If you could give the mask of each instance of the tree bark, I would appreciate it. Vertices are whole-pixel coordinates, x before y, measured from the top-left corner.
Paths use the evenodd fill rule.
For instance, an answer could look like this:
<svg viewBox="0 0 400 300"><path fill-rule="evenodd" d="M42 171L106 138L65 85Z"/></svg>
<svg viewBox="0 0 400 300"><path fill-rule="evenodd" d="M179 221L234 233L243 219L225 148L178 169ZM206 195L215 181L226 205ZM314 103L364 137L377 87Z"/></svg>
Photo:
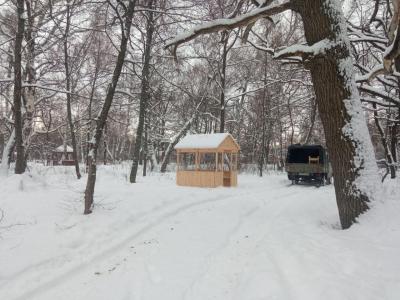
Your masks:
<svg viewBox="0 0 400 300"><path fill-rule="evenodd" d="M22 114L21 110L22 104L21 102L22 98L22 45L24 34L25 23L24 8L24 0L17 0L16 4L17 6L17 16L18 20L17 31L15 40L14 53L14 92L13 101L14 107L15 137L16 153L17 151L15 170L15 174L21 174L25 172L26 165L25 161L23 139L23 129Z"/></svg>
<svg viewBox="0 0 400 300"><path fill-rule="evenodd" d="M350 55L350 45L347 35L345 22L339 0L293 0L295 9L301 16L303 20L306 40L308 44L312 45L324 39L329 39L335 46L326 50L322 57L318 56L312 57L306 65L311 72L319 112L323 125L329 153L331 158L337 202L341 224L343 229L349 228L356 220L359 215L367 210L374 195L375 184L379 181L377 173L377 168L373 153L373 149L354 78L352 62Z"/></svg>
<svg viewBox="0 0 400 300"><path fill-rule="evenodd" d="M400 126L399 122L394 122L390 128L390 147L394 163L397 163L398 161L397 147L398 143L398 129ZM399 107L399 112L397 115L397 120L399 120L400 118L400 109Z"/></svg>
<svg viewBox="0 0 400 300"><path fill-rule="evenodd" d="M146 120L146 115L145 117L145 123L144 127L145 127L144 131L144 135L143 152L143 160L144 158L143 165L143 174L142 172L143 177L146 177L147 175L147 170L148 152L148 120Z"/></svg>
<svg viewBox="0 0 400 300"><path fill-rule="evenodd" d="M387 166L390 171L391 177L392 179L396 178L396 172L394 164L394 160L392 154L388 145L388 142L383 129L379 121L376 102L372 104L374 110L373 114L375 123L376 126L381 139L382 146L383 146L387 162Z"/></svg>
<svg viewBox="0 0 400 300"><path fill-rule="evenodd" d="M107 163L107 146L108 148L107 143L107 124L106 124L104 129L103 140L103 165L106 165Z"/></svg>
<svg viewBox="0 0 400 300"><path fill-rule="evenodd" d="M72 155L74 162L75 170L77 178L78 179L82 178L81 177L79 166L79 163L77 155L77 149L76 138L74 128L74 124L72 119L71 102L71 81L69 65L68 44L68 39L70 27L71 18L70 5L67 1L66 14L66 25L64 37L64 44L63 42L64 50L64 62L66 81L66 88L67 92L66 96L67 100L67 117L71 138L72 149L73 149Z"/></svg>
<svg viewBox="0 0 400 300"><path fill-rule="evenodd" d="M3 157L3 153L5 148L5 133L1 132L0 133L0 152L2 155Z"/></svg>
<svg viewBox="0 0 400 300"><path fill-rule="evenodd" d="M220 90L221 88L220 95L220 125L219 132L222 133L225 131L225 100L226 78L226 64L227 66L228 44L229 35L226 31L221 34L223 35L222 39L223 39L222 60L222 64L220 72Z"/></svg>
<svg viewBox="0 0 400 300"><path fill-rule="evenodd" d="M24 32L26 44L25 49L26 57L25 78L27 85L34 85L36 82L35 57L35 40L37 28L35 26L35 13L31 1L25 1L26 7L25 11L26 19ZM22 118L24 149L24 163L26 167L30 144L31 137L33 132L33 121L35 105L36 90L34 86L28 86L23 90L22 97L25 111Z"/></svg>
<svg viewBox="0 0 400 300"><path fill-rule="evenodd" d="M94 77L92 80L91 90L89 99L88 110L88 127L86 136L87 140L86 155L86 170L88 173L89 159L89 146L90 136L92 129L92 106L97 80L100 68L100 39L98 42L98 52L96 56L96 64L94 73Z"/></svg>
<svg viewBox="0 0 400 300"><path fill-rule="evenodd" d="M4 147L2 154L2 159L0 167L0 174L8 174L8 170L10 166L12 154L14 152L15 142L15 128L10 126L10 135L8 140ZM13 62L12 47L11 42L8 49L8 53L7 64L8 62L7 78L11 80L13 68ZM10 113L9 106L9 101L5 101L5 115L10 115L11 117L13 113L9 114ZM10 88L8 85L5 89L5 94L8 100L10 97Z"/></svg>
<svg viewBox="0 0 400 300"><path fill-rule="evenodd" d="M1 173L7 174L10 165L12 154L14 150L15 142L15 129L13 129L7 142L3 150L2 157L2 159L0 169Z"/></svg>
<svg viewBox="0 0 400 300"><path fill-rule="evenodd" d="M262 130L261 137L261 141L260 152L258 162L259 172L259 176L262 177L263 176L263 172L265 160L266 150L266 142L267 136L266 129L267 131L266 124L267 120L269 116L269 102L269 97L267 89L267 72L268 58L267 53L264 54L263 71L263 84L264 86L262 94L262 100L261 107L262 105L261 114L261 123L262 121L261 130Z"/></svg>
<svg viewBox="0 0 400 300"><path fill-rule="evenodd" d="M149 9L146 30L146 38L144 54L144 62L142 71L141 90L140 99L139 116L139 120L136 135L132 166L130 174L130 182L135 184L137 173L140 156L140 152L142 145L142 140L144 125L144 118L148 103L150 99L150 95L149 82L151 53L152 47L152 42L154 30L154 12L150 10L153 8L153 0L149 0L148 7Z"/></svg>
<svg viewBox="0 0 400 300"><path fill-rule="evenodd" d="M89 150L88 161L88 178L85 191L85 205L84 214L89 214L92 212L93 198L96 179L97 168L96 167L97 152L103 132L104 127L106 123L108 115L113 99L118 81L121 73L125 58L132 22L136 1L132 0L129 3L125 16L125 20L124 29L121 33L121 38L120 47L111 82L109 85L104 103L100 113L96 121L96 127L92 138L88 143Z"/></svg>
<svg viewBox="0 0 400 300"><path fill-rule="evenodd" d="M304 144L309 144L311 141L311 137L312 139L313 132L316 116L316 101L313 99L312 98L311 109L310 122L310 126L306 136L304 140Z"/></svg>

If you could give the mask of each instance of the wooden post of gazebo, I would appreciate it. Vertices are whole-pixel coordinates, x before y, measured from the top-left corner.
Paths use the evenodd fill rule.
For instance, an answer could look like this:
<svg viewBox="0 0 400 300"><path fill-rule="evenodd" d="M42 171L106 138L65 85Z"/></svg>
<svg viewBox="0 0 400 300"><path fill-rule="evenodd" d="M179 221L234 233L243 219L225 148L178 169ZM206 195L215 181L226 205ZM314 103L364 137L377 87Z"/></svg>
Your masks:
<svg viewBox="0 0 400 300"><path fill-rule="evenodd" d="M182 139L175 147L177 154L177 172L176 181L178 185L185 186L210 187L227 186L237 186L237 170L238 154L240 147L229 133L217 133L215 134L205 134L189 135Z"/></svg>

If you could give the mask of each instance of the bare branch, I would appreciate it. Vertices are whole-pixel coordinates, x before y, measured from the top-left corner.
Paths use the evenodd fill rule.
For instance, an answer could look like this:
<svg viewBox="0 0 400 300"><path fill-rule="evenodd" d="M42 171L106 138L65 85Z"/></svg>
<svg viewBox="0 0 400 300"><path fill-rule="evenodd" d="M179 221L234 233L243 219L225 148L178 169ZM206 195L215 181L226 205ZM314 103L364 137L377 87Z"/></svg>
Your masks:
<svg viewBox="0 0 400 300"><path fill-rule="evenodd" d="M165 49L172 47L172 52L174 57L176 58L176 52L178 47L182 44L192 40L201 35L206 34L217 32L225 30L231 30L239 27L246 26L253 23L262 18L263 18L278 14L291 9L292 7L290 0L276 5L271 5L264 7L255 9L250 12L236 17L231 19L219 19L205 23L194 28L183 34L179 35L175 38L166 44Z"/></svg>

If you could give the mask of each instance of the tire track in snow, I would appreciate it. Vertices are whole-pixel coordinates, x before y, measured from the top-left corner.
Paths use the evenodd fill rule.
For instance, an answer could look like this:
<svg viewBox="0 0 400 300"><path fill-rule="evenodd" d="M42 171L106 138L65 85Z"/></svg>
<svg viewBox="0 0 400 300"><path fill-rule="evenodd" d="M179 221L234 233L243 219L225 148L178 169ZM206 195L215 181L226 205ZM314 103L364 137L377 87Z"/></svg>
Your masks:
<svg viewBox="0 0 400 300"><path fill-rule="evenodd" d="M254 265L250 272L244 271L243 277L249 282L256 280L258 275L264 275L264 281L272 280L282 287L273 289L273 292L263 290L264 294L252 296L257 299L270 299L271 297L275 299L295 299L299 298L298 287L303 287L305 283L309 284L311 291L314 280L318 278L311 267L309 258L315 257L315 250L312 245L301 243L297 243L301 240L307 240L307 231L304 227L310 228L310 223L314 221L310 217L309 222L305 222L301 213L302 204L301 203L296 206L293 197L283 197L279 207L281 210L264 224L268 226L268 230L261 236L254 249L259 247L262 251L258 256L258 262L262 258L264 265L259 274L254 274ZM253 292L246 286L236 299L254 299L245 297ZM317 249L319 253L316 257L324 257L322 251L322 246ZM284 219L278 218L281 213L285 215ZM268 265L273 268L274 272L265 267ZM319 232L315 232L314 239L318 237ZM251 257L256 256L256 252L253 251ZM316 297L311 299L321 299ZM301 284L297 283L301 280Z"/></svg>
<svg viewBox="0 0 400 300"><path fill-rule="evenodd" d="M190 285L183 295L183 299L191 300L196 299L206 299L208 295L200 295L201 291L208 291L214 282L220 282L216 277L220 279L223 278L226 282L226 286L219 288L220 295L213 295L216 299L222 297L229 299L243 299L242 296L235 297L238 293L237 289L240 281L243 281L243 272L245 271L247 263L253 259L255 253L259 251L258 247L271 233L277 229L273 224L285 211L290 202L280 206L279 210L272 213L270 209L274 202L283 199L289 201L298 195L292 192L273 194L269 201L264 201L264 206L257 205L244 214L239 216L239 220L231 231L226 242L206 258L205 266L201 272ZM279 265L273 260L271 265L280 278L279 283L286 299L293 299L291 290L286 278ZM249 194L257 203L259 195L265 195L265 191ZM287 186L282 188L272 189L274 191L287 189ZM256 228L264 228L257 232L251 232ZM243 236L248 233L250 237L244 240ZM225 294L230 292L230 296ZM241 239L241 243L237 242ZM266 228L267 232L263 229Z"/></svg>
<svg viewBox="0 0 400 300"><path fill-rule="evenodd" d="M127 251L128 245L141 236L156 227L164 225L162 224L171 218L191 209L194 208L212 203L224 201L229 199L248 195L248 191L245 191L240 194L235 194L219 195L215 197L204 200L195 201L178 207L164 213L162 212L165 208L164 206L156 210L151 210L152 213L162 213L154 218L152 214L148 214L147 217L152 219L151 221L140 229L129 235L112 246L91 257L83 263L74 265L68 268L69 269L61 274L52 275L52 279L48 280L34 288L24 292L19 296L14 298L14 300L19 300L30 299L63 283L70 277L84 272L94 264L103 261L109 257L116 256L123 251ZM60 264L60 260L71 260L71 257L55 257L57 258L47 260L39 264L30 266L29 269L37 271L37 268L40 267L47 271L56 265ZM30 274L26 274L28 270L24 270L24 274L20 273L14 276L16 280L19 275L24 276L24 282L33 281L36 279ZM9 284L5 284L2 288L7 290L13 287L13 282ZM140 221L146 221L144 216ZM79 255L80 253L75 254Z"/></svg>
<svg viewBox="0 0 400 300"><path fill-rule="evenodd" d="M241 193L232 194L228 193L224 193L208 199L196 201L183 205L179 205L171 209L175 204L173 200L164 205L160 205L153 208L144 216L137 219L133 225L137 225L142 223L146 223L145 225L131 233L132 228L125 230L125 237L114 243L109 247L92 256L85 258L85 262L79 264L80 256L86 249L59 257L52 258L44 262L31 266L30 269L36 270L33 274L27 270L24 270L24 274L19 274L18 279L18 283L11 282L7 283L2 287L5 289L16 288L24 292L14 300L30 299L65 282L71 277L86 272L94 263L98 263L104 261L108 258L114 257L124 252L129 254L128 245L138 238L149 232L156 227L161 226L167 221L176 216L191 209L218 202L218 203L232 198L251 197L258 195L266 195L266 190L260 192L248 191L246 186ZM294 191L283 194L279 193L280 190L287 190L287 185L274 188L268 188L268 194L274 198L282 197L285 195L293 195ZM23 282L42 281L39 285L25 292ZM55 267L59 270L64 264L69 264L60 272L47 272ZM45 275L37 281L38 268L42 268L41 272ZM201 197L207 197L203 195L198 195ZM73 260L73 264L68 262ZM125 219L122 223L127 222ZM5 298L10 300L10 297Z"/></svg>

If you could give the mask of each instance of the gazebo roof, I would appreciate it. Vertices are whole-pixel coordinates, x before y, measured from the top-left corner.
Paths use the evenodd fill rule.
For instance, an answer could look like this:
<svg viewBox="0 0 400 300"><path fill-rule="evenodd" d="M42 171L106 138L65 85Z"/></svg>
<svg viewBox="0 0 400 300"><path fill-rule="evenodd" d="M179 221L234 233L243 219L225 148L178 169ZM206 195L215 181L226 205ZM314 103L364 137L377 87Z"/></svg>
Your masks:
<svg viewBox="0 0 400 300"><path fill-rule="evenodd" d="M214 133L212 134L198 134L188 135L183 138L175 147L175 149L218 149L224 142L224 141L228 139L232 141L234 146L238 151L240 147L229 133Z"/></svg>
<svg viewBox="0 0 400 300"><path fill-rule="evenodd" d="M54 152L57 152L64 153L64 145L61 145L55 149ZM68 145L66 147L66 152L68 153L72 153L73 151L72 147Z"/></svg>

